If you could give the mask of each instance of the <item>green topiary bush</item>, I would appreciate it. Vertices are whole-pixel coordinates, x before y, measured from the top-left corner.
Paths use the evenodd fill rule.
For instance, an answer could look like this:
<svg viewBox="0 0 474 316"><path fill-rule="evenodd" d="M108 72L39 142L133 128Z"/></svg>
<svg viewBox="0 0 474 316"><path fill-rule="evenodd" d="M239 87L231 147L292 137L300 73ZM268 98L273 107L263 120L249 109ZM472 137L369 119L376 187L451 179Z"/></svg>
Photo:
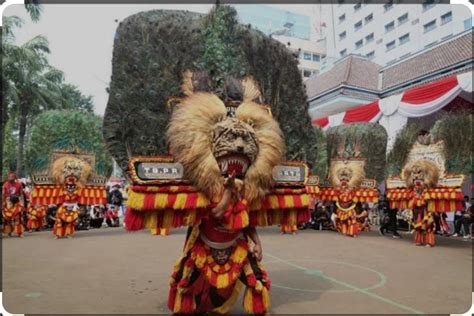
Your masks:
<svg viewBox="0 0 474 316"><path fill-rule="evenodd" d="M224 83L228 76L238 76L252 75L260 86L264 102L272 106L272 113L282 129L286 143L286 159L307 161L317 167L317 135L311 123L307 110L306 94L300 73L296 56L282 44L247 26L238 24L235 10L228 6L217 6L208 16L189 12L156 10L139 13L126 18L118 27L114 44L112 78L109 90L109 98L104 119L103 134L109 151L123 170L127 168L128 157L136 155L158 155L167 153L165 134L170 114L166 102L170 96L179 96L182 74L186 70L198 71L205 70L211 75L213 91L219 95L226 94Z"/></svg>

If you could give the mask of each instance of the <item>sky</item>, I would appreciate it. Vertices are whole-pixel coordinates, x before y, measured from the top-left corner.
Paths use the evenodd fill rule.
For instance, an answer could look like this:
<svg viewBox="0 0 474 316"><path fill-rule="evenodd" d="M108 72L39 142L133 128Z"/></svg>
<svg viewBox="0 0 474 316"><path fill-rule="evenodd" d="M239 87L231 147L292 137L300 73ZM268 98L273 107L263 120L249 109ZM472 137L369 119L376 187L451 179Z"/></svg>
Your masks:
<svg viewBox="0 0 474 316"><path fill-rule="evenodd" d="M154 9L169 9L186 10L204 13L210 11L211 5L194 4L178 5L77 5L59 5L45 4L41 18L38 23L33 23L30 19L22 5L11 5L4 11L3 16L15 15L21 17L25 22L22 28L16 30L15 34L17 44L21 44L37 35L43 35L48 38L51 52L49 59L51 65L63 71L67 82L77 85L83 94L92 96L97 114L103 115L107 104L108 96L106 89L109 85L112 68L112 55L114 34L119 22L129 16L138 12ZM275 5L288 11L311 16L314 9L314 5L298 5Z"/></svg>

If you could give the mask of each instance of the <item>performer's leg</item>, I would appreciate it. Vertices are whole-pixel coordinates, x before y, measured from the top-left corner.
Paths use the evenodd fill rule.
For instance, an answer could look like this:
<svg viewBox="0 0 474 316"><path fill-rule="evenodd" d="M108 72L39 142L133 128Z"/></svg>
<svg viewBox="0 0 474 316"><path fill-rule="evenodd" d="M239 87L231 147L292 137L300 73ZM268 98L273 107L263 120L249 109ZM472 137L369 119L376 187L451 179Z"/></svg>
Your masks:
<svg viewBox="0 0 474 316"><path fill-rule="evenodd" d="M75 229L75 227L74 222L70 223L67 223L65 226L65 235L67 238L71 238L73 236Z"/></svg>
<svg viewBox="0 0 474 316"><path fill-rule="evenodd" d="M338 229L341 234L346 235L347 235L348 228L347 226L347 222L345 221L338 221Z"/></svg>
<svg viewBox="0 0 474 316"><path fill-rule="evenodd" d="M348 235L355 237L357 237L359 233L359 226L357 222L355 221L351 221L352 223L350 225L350 234Z"/></svg>
<svg viewBox="0 0 474 316"><path fill-rule="evenodd" d="M269 294L270 282L266 273L254 257L250 253L249 258L249 265L244 266L245 277L241 278L246 287L244 294L244 299L243 304L244 310L248 313L258 315L263 315L267 313L270 307L270 299Z"/></svg>
<svg viewBox="0 0 474 316"><path fill-rule="evenodd" d="M65 223L58 219L57 218L53 228L53 234L55 237L57 239L64 236L65 234L65 227L64 229Z"/></svg>
<svg viewBox="0 0 474 316"><path fill-rule="evenodd" d="M14 226L15 232L19 237L23 237L24 227L21 220L19 219L14 221ZM22 216L21 213L20 216Z"/></svg>
<svg viewBox="0 0 474 316"><path fill-rule="evenodd" d="M423 244L423 233L421 229L415 229L415 233L414 235L415 241L415 245L420 246Z"/></svg>
<svg viewBox="0 0 474 316"><path fill-rule="evenodd" d="M433 247L435 246L435 236L434 229L436 228L432 228L432 229L427 230L425 234L425 242L426 246Z"/></svg>
<svg viewBox="0 0 474 316"><path fill-rule="evenodd" d="M11 236L12 230L13 232L13 227L10 220L4 220L4 222L3 233L7 235L7 236Z"/></svg>

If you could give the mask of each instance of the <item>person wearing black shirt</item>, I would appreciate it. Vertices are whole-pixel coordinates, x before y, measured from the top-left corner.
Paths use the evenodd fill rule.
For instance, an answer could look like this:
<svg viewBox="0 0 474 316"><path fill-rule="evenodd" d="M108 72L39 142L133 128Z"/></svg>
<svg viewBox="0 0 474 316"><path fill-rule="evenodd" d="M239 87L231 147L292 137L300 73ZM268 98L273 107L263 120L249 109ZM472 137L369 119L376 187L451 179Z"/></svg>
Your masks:
<svg viewBox="0 0 474 316"><path fill-rule="evenodd" d="M379 199L379 209L381 208L382 209L385 216L385 217L388 216L388 221L384 218L381 226L379 230L381 235L385 235L385 234L388 230L392 231L393 235L391 236L394 238L401 238L401 237L397 231L397 216L398 209L394 208L395 209L390 209L386 194L385 193L381 199Z"/></svg>
<svg viewBox="0 0 474 316"><path fill-rule="evenodd" d="M121 206L123 202L123 198L122 194L119 189L119 185L117 184L115 185L114 185L107 198L107 203L110 204L120 207Z"/></svg>

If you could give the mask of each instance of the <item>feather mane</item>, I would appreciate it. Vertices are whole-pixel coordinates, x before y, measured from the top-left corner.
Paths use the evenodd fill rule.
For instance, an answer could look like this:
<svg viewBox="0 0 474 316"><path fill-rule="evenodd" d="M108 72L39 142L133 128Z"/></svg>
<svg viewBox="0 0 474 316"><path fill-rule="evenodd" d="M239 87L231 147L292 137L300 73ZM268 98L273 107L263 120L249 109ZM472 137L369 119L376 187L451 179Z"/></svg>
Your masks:
<svg viewBox="0 0 474 316"><path fill-rule="evenodd" d="M174 110L167 131L167 136L170 154L184 166L185 175L214 202L218 202L222 196L223 188L223 179L217 162L212 152L211 136L215 125L226 118L227 112L225 105L216 95L210 93L196 92L187 96ZM281 162L284 148L282 133L277 123L264 107L252 101L260 95L252 79L243 79L245 101L238 106L235 117L253 127L257 140L259 149L256 159L250 166L244 178L244 195L249 203L263 198L272 185L272 171L274 166Z"/></svg>

